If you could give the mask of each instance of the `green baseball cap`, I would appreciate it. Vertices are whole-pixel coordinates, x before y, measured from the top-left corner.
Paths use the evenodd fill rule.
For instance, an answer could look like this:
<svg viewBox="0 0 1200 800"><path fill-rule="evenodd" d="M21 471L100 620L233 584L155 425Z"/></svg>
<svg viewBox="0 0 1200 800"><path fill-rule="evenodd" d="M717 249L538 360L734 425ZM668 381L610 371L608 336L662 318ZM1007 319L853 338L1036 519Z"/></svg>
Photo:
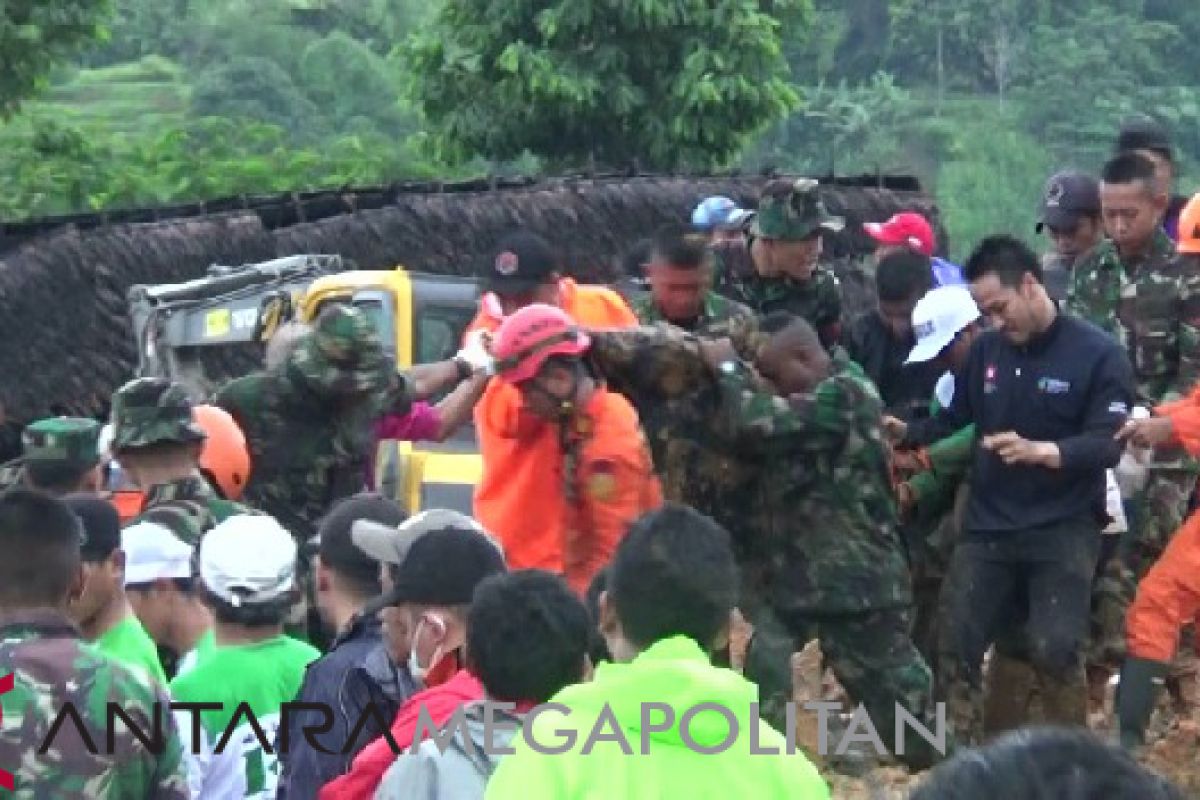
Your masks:
<svg viewBox="0 0 1200 800"><path fill-rule="evenodd" d="M843 218L829 214L820 198L818 181L808 178L801 178L794 181L788 189L779 192L779 186L771 185L763 192L751 229L751 235L765 239L802 240L811 237L813 233L821 229L836 232L842 231L845 223Z"/></svg>
<svg viewBox="0 0 1200 800"><path fill-rule="evenodd" d="M373 325L363 312L352 306L337 304L324 309L312 329L298 344L289 361L289 366L298 372L309 384L322 393L336 395L368 394L386 389L392 379L393 369Z"/></svg>
<svg viewBox="0 0 1200 800"><path fill-rule="evenodd" d="M144 447L161 443L188 443L202 442L206 437L205 431L194 421L192 401L183 385L163 378L137 378L122 386L113 396L111 416L113 427L112 451L116 452L124 449Z"/></svg>
<svg viewBox="0 0 1200 800"><path fill-rule="evenodd" d="M23 454L22 459L23 463L54 464L84 467L94 466L99 460L99 438L102 425L93 419L62 416L38 420L26 427L22 434Z"/></svg>

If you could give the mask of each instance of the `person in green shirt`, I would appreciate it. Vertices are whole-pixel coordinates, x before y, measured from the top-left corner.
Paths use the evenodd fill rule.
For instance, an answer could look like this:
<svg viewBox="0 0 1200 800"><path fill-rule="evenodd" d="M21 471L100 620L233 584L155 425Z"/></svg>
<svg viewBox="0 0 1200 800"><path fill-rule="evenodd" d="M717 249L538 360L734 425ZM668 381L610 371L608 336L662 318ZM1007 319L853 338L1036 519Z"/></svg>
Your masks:
<svg viewBox="0 0 1200 800"><path fill-rule="evenodd" d="M275 746L283 703L295 700L307 666L321 655L314 647L283 634L284 619L298 598L297 549L293 536L272 517L257 514L232 516L203 535L198 548L199 592L214 614L214 648L190 670L172 680L169 688L176 703L211 703L220 706L199 712L199 738L187 754L189 787L195 797L268 799L276 796L280 768ZM192 711L177 711L180 730L192 730ZM244 703L254 719L238 710Z"/></svg>
<svg viewBox="0 0 1200 800"><path fill-rule="evenodd" d="M121 547L120 519L115 507L97 495L80 493L66 496L64 501L80 520L88 539L81 549L85 580L84 591L71 607L71 614L86 638L101 652L164 687L168 683L154 642L148 635L132 609L124 588L125 555Z"/></svg>
<svg viewBox="0 0 1200 800"><path fill-rule="evenodd" d="M165 668L174 678L186 672L214 648L212 612L201 601L193 579L191 564L194 548L181 539L173 530L160 522L144 521L131 524L121 532L122 548L125 555L125 590L134 611L145 630L162 652Z"/></svg>

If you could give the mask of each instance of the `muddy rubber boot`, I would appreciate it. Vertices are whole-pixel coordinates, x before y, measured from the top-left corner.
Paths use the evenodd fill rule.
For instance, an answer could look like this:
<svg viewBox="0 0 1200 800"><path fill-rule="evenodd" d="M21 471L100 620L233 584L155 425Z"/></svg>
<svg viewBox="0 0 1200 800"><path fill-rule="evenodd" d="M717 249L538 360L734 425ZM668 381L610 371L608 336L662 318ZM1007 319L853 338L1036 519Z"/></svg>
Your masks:
<svg viewBox="0 0 1200 800"><path fill-rule="evenodd" d="M1041 673L1042 705L1045 724L1052 725L1083 728L1087 726L1088 696L1088 687L1083 665L1079 665L1069 673L1065 679Z"/></svg>
<svg viewBox="0 0 1200 800"><path fill-rule="evenodd" d="M1007 656L993 651L984 682L983 716L984 734L988 739L1008 731L1017 729L1030 722L1030 703L1038 687L1038 676L1032 665L1025 661Z"/></svg>
<svg viewBox="0 0 1200 800"><path fill-rule="evenodd" d="M1088 688L1088 715L1107 715L1107 699L1108 685L1112 676L1111 671L1106 667L1098 665L1088 665L1086 669L1086 677Z"/></svg>
<svg viewBox="0 0 1200 800"><path fill-rule="evenodd" d="M1116 707L1121 746L1127 749L1134 749L1144 744L1146 730L1170 667L1168 663L1130 657L1126 660L1122 669L1116 699Z"/></svg>

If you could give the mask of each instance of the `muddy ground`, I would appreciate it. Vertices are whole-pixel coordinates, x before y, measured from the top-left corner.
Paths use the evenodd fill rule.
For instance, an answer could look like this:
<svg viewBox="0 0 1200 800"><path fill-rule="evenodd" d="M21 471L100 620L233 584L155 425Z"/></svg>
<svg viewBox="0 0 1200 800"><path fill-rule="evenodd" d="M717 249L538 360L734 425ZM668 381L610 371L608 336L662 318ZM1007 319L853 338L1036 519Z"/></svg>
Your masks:
<svg viewBox="0 0 1200 800"><path fill-rule="evenodd" d="M1150 769L1166 777L1182 789L1186 797L1200 799L1200 711L1184 712L1164 693L1148 733L1148 745L1139 756L1139 761ZM836 800L906 800L921 781L924 773L912 774L900 766L877 766L857 776L840 774L828 765L817 762ZM793 661L795 701L802 703L817 700L845 702L842 691L830 674L821 668L821 655L816 642L811 642ZM1110 695L1107 710L1098 709L1090 717L1089 726L1105 739L1114 739ZM733 667L740 668L751 629L747 626L735 626L732 642ZM817 731L815 721L797 731L797 742L808 752L816 752Z"/></svg>

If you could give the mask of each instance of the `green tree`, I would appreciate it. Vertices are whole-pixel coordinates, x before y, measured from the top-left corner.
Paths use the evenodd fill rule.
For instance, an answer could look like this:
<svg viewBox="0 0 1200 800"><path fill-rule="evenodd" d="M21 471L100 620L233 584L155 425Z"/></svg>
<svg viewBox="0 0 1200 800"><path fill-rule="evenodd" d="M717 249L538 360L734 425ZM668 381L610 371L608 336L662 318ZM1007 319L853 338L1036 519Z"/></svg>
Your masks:
<svg viewBox="0 0 1200 800"><path fill-rule="evenodd" d="M443 151L461 159L476 153L499 159L517 158L525 151L547 158L554 167L577 166L591 157L600 165L623 167L636 160L657 168L712 166L730 160L748 137L796 106L798 97L789 84L779 36L782 24L801 24L812 9L809 0L571 0L537 4L516 0L446 0L428 28L410 41L404 51L413 96L436 131Z"/></svg>
<svg viewBox="0 0 1200 800"><path fill-rule="evenodd" d="M956 139L951 143L934 188L949 231L952 255L962 260L982 237L995 232L1011 232L1038 248L1034 228L1041 187L1054 166L1044 146L1021 130L1015 111L997 108L990 113L977 112L973 119L960 119Z"/></svg>
<svg viewBox="0 0 1200 800"><path fill-rule="evenodd" d="M255 57L240 57L202 73L196 81L192 101L195 114L202 117L227 117L260 121L273 124L295 132L297 139L310 138L324 128L324 118L315 105L300 91L287 73L273 61Z"/></svg>
<svg viewBox="0 0 1200 800"><path fill-rule="evenodd" d="M1107 152L1121 117L1131 111L1149 111L1162 87L1178 82L1171 54L1183 49L1178 30L1170 24L1095 9L1079 15L1067 26L1038 25L1033 31L1030 55L1037 68L1026 70L1017 90L1023 101L1025 127L1061 158L1094 166Z"/></svg>
<svg viewBox="0 0 1200 800"><path fill-rule="evenodd" d="M42 86L52 68L71 56L103 32L102 24L110 10L109 0L4 0L0 5L0 117L8 117L17 110L22 102Z"/></svg>
<svg viewBox="0 0 1200 800"><path fill-rule="evenodd" d="M396 104L396 89L385 60L371 51L368 47L345 33L338 31L311 43L305 50L300 61L299 86L323 113L340 123L360 116L374 123L377 128L396 133L403 123Z"/></svg>

